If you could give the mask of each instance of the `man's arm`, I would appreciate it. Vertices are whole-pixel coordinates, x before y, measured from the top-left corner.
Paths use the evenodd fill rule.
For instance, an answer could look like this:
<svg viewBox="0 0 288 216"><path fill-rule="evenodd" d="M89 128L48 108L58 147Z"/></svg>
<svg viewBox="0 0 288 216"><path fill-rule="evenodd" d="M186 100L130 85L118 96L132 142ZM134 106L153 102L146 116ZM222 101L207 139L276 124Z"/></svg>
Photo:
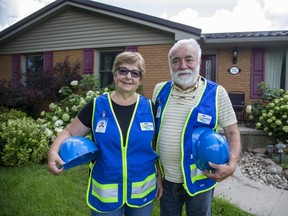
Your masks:
<svg viewBox="0 0 288 216"><path fill-rule="evenodd" d="M216 169L216 173L211 173L205 169L204 173L206 176L218 182L222 181L226 178L230 176L235 172L237 165L238 160L241 153L241 142L240 133L238 129L237 123L231 125L224 128L224 132L229 146L230 156L229 162L228 163L223 165L219 165L211 163L209 163L210 166Z"/></svg>

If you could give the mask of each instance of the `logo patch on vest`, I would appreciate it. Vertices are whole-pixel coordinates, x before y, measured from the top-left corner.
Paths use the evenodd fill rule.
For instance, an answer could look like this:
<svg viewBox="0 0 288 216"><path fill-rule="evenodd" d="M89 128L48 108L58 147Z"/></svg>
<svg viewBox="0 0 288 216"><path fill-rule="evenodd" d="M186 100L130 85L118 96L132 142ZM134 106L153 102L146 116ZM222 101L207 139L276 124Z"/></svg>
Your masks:
<svg viewBox="0 0 288 216"><path fill-rule="evenodd" d="M142 131L153 131L154 129L153 123L151 122L141 122L140 125L140 127Z"/></svg>
<svg viewBox="0 0 288 216"><path fill-rule="evenodd" d="M197 122L200 122L204 124L210 124L212 119L212 116L207 115L202 113L198 113L197 120Z"/></svg>

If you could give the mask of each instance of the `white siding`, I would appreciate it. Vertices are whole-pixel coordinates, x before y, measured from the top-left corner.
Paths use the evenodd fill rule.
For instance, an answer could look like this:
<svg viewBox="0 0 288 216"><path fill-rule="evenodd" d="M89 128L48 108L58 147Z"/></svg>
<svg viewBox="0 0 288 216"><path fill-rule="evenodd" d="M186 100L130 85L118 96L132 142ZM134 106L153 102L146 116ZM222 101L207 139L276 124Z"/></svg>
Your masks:
<svg viewBox="0 0 288 216"><path fill-rule="evenodd" d="M51 51L58 50L65 50L81 48L102 48L133 45L158 44L174 43L174 34L142 25L135 24L135 23L114 18L110 16L75 8L71 8L66 10L41 24L36 26L28 31L8 42L2 47L0 53L3 54Z"/></svg>

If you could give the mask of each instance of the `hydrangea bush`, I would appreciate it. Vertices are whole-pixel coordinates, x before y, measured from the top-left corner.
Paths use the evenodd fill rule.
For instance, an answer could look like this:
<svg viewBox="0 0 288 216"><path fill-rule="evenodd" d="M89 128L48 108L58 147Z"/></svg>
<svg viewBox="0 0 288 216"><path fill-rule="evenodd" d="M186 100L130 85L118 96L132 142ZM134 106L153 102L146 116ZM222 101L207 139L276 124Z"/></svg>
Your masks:
<svg viewBox="0 0 288 216"><path fill-rule="evenodd" d="M282 142L288 144L288 92L283 89L275 90L271 91L269 88L269 100L266 99L266 103L256 109L257 113L258 120L256 124L256 129L262 130L277 141ZM253 105L252 107L252 114L253 112ZM270 93L273 92L273 94Z"/></svg>
<svg viewBox="0 0 288 216"><path fill-rule="evenodd" d="M11 166L23 164L30 162L35 163L40 163L46 160L49 147L57 135L74 119L77 114L86 104L90 100L102 94L114 89L113 84L105 88L99 88L99 82L94 75L82 75L80 81L75 80L70 82L70 86L63 86L59 92L63 99L59 102L49 103L49 111L42 111L40 115L41 117L35 120L23 112L12 109L8 109L4 107L0 109L0 164Z"/></svg>
<svg viewBox="0 0 288 216"><path fill-rule="evenodd" d="M41 118L37 118L37 123L45 126L46 130L46 134L51 135L51 143L59 133L75 118L77 114L86 104L90 100L114 89L114 86L112 85L105 88L99 88L99 82L94 75L82 75L81 81L72 81L69 86L64 86L60 89L59 93L63 96L64 99L57 103L53 103L49 104L49 112L41 111Z"/></svg>

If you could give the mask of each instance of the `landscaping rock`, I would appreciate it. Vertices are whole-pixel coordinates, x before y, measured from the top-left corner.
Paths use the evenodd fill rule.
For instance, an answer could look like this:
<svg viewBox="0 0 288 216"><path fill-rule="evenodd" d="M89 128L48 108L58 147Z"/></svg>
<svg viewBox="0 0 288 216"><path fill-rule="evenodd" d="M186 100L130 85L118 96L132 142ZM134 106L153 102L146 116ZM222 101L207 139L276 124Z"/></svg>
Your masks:
<svg viewBox="0 0 288 216"><path fill-rule="evenodd" d="M274 187L279 189L288 190L288 172L286 169L283 173L282 170L283 168L279 165L277 164L260 151L256 151L259 153L251 152L243 152L239 160L238 164L242 173L249 178L260 184L265 184L271 187Z"/></svg>

